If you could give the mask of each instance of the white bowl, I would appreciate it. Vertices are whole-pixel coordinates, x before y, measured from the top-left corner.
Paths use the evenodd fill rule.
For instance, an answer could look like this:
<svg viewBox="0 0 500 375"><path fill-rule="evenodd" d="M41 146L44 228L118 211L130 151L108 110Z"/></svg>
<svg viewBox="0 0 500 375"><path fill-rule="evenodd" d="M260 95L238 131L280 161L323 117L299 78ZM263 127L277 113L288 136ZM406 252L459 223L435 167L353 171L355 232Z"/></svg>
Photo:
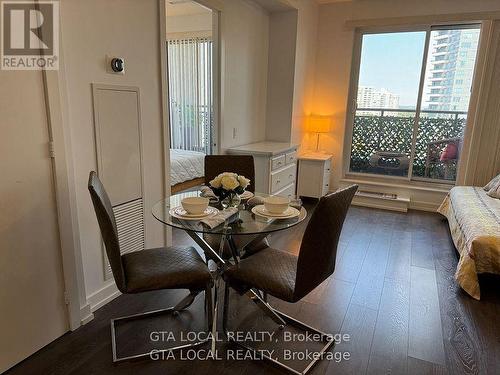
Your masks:
<svg viewBox="0 0 500 375"><path fill-rule="evenodd" d="M182 198L181 203L182 207L186 210L188 214L194 215L199 214L203 214L204 212L207 208L209 203L209 199L204 197L187 197L183 199Z"/></svg>
<svg viewBox="0 0 500 375"><path fill-rule="evenodd" d="M273 214L280 214L284 212L288 207L290 202L289 198L282 197L278 196L271 196L264 199L264 203L265 209L269 212Z"/></svg>

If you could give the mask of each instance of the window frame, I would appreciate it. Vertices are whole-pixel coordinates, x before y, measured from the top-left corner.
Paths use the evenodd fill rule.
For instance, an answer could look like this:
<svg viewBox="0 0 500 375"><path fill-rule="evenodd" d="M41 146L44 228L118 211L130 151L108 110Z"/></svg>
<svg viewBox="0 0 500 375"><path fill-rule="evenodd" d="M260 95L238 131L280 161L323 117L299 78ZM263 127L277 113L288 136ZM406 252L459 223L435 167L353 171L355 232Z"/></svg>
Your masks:
<svg viewBox="0 0 500 375"><path fill-rule="evenodd" d="M479 28L479 41L476 53L474 70L472 80L471 93L467 113L467 118L464 130L464 144L469 142L466 138L470 135L470 128L473 121L471 107L473 101L473 95L477 88L479 78L477 74L479 62L481 58L482 39L485 33L484 21L471 21L459 23L434 23L404 26L382 26L360 27L355 28L348 99L347 103L345 124L342 177L344 179L358 179L390 181L397 183L405 182L409 185L422 185L434 188L449 188L457 184L459 177L459 172L467 162L468 156L465 152L461 153L457 166L457 175L454 181L412 176L415 154L416 134L420 117L430 38L431 32L435 30L466 29ZM357 108L357 99L363 35L398 33L402 32L426 32L425 38L417 100L415 111L415 119L413 125L411 153L409 169L406 176L394 176L350 171L350 162L354 121Z"/></svg>

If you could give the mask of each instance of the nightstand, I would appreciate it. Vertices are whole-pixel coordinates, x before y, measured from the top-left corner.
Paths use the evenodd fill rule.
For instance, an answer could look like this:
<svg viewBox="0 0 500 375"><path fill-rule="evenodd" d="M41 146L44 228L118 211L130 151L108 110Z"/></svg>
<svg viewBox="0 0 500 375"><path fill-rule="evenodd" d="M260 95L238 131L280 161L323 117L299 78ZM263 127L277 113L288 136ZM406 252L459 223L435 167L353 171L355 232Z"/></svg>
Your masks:
<svg viewBox="0 0 500 375"><path fill-rule="evenodd" d="M298 156L298 178L297 195L307 197L319 198L327 194L329 190L330 180L330 175L332 155L321 153L305 153Z"/></svg>

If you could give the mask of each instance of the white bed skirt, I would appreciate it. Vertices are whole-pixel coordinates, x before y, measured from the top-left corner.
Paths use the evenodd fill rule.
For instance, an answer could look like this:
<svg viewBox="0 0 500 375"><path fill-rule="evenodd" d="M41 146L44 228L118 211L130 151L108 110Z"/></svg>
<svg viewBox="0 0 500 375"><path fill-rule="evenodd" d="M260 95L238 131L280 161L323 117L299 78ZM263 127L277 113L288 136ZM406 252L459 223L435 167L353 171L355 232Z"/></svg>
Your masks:
<svg viewBox="0 0 500 375"><path fill-rule="evenodd" d="M171 181L171 186L197 178L203 177L204 173L204 160L205 154L200 152L177 149L170 149Z"/></svg>

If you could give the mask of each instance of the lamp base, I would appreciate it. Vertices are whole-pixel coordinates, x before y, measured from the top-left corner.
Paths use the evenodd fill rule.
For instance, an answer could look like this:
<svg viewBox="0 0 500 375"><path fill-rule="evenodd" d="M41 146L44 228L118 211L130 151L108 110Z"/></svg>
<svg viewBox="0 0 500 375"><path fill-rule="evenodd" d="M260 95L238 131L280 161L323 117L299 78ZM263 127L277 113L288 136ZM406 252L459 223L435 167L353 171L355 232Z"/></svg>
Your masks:
<svg viewBox="0 0 500 375"><path fill-rule="evenodd" d="M316 148L315 152L318 153L322 152L320 151L319 150L319 140L320 134L319 132L315 134L317 134Z"/></svg>

